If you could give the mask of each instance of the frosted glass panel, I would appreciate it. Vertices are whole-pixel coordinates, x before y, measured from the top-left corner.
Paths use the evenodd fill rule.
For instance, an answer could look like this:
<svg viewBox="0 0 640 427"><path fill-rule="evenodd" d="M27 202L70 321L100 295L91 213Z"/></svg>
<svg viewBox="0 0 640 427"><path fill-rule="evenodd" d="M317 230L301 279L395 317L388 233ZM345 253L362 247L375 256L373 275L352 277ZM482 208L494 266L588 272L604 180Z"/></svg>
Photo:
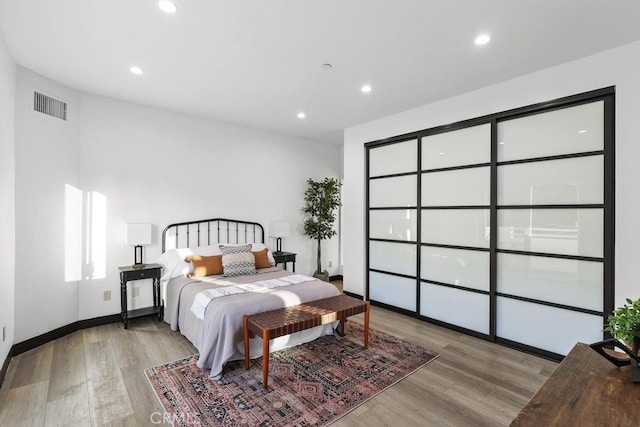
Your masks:
<svg viewBox="0 0 640 427"><path fill-rule="evenodd" d="M378 210L370 211L370 238L379 238L393 240L416 241L417 235L417 213L416 209L403 209L399 210Z"/></svg>
<svg viewBox="0 0 640 427"><path fill-rule="evenodd" d="M498 268L497 283L498 292L597 311L603 311L603 263L584 261L499 253L497 264Z"/></svg>
<svg viewBox="0 0 640 427"><path fill-rule="evenodd" d="M376 270L382 270L394 273L405 274L408 276L416 276L416 244L381 242L369 242L369 268Z"/></svg>
<svg viewBox="0 0 640 427"><path fill-rule="evenodd" d="M392 306L401 308L412 311L416 311L416 283L415 279L410 279L374 272L369 272L369 299L384 303Z"/></svg>
<svg viewBox="0 0 640 427"><path fill-rule="evenodd" d="M422 206L444 206L467 205L489 205L490 201L490 167L477 168L438 172L422 174L422 185L421 189L422 195Z"/></svg>
<svg viewBox="0 0 640 427"><path fill-rule="evenodd" d="M486 334L489 334L489 296L480 294L436 285L421 283L420 308L420 314L431 318Z"/></svg>
<svg viewBox="0 0 640 427"><path fill-rule="evenodd" d="M603 150L604 120L604 101L599 101L582 105L500 122L498 124L498 160L503 161L600 150Z"/></svg>
<svg viewBox="0 0 640 427"><path fill-rule="evenodd" d="M371 207L392 207L413 206L417 206L417 177L414 175L398 177L369 180L369 202Z"/></svg>
<svg viewBox="0 0 640 427"><path fill-rule="evenodd" d="M427 247L423 246L421 256L421 278L438 282L456 285L482 290L489 290L489 252L452 249L435 247Z"/></svg>
<svg viewBox="0 0 640 427"><path fill-rule="evenodd" d="M457 246L464 246L489 248L490 224L489 209L436 209L422 211L422 235L421 241L424 243L432 243L445 244Z"/></svg>
<svg viewBox="0 0 640 427"><path fill-rule="evenodd" d="M500 297L497 298L497 336L563 355L567 354L577 342L592 343L603 339L603 328L604 320L602 316L597 316Z"/></svg>
<svg viewBox="0 0 640 427"><path fill-rule="evenodd" d="M498 248L534 252L597 257L603 257L603 209L528 209L506 210L498 210Z"/></svg>
<svg viewBox="0 0 640 427"><path fill-rule="evenodd" d="M598 204L603 203L604 183L603 156L592 156L586 157L510 165L498 167L498 203L514 205L531 204L564 204L587 203Z"/></svg>
<svg viewBox="0 0 640 427"><path fill-rule="evenodd" d="M424 170L463 165L485 163L490 162L490 147L491 129L490 124L484 124L478 126L437 134L422 138L422 169Z"/></svg>
<svg viewBox="0 0 640 427"><path fill-rule="evenodd" d="M416 263L417 253L416 244L409 244L371 241L369 245L370 250L369 257L370 268L408 275L416 276Z"/></svg>
<svg viewBox="0 0 640 427"><path fill-rule="evenodd" d="M417 170L417 140L411 140L369 149L369 174L371 177L376 176L407 172L412 172Z"/></svg>

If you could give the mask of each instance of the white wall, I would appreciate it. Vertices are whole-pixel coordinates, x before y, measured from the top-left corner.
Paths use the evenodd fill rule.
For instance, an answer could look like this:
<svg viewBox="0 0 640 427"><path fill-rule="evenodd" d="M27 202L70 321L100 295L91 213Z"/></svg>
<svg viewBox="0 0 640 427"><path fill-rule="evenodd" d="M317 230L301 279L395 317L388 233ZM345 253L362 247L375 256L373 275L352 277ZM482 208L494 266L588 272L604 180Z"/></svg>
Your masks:
<svg viewBox="0 0 640 427"><path fill-rule="evenodd" d="M65 184L79 186L80 114L80 97L77 92L53 82L25 68L18 67L15 106L16 168L16 241L15 342L20 342L78 320L78 281L65 281ZM33 111L33 90L68 102L68 120L65 121Z"/></svg>
<svg viewBox="0 0 640 427"><path fill-rule="evenodd" d="M126 222L153 223L154 243L145 248L145 262L153 262L160 254L161 231L168 223L219 216L259 222L265 226L267 236L269 221L288 220L293 225L292 236L284 239L284 249L298 254L296 272L311 274L314 268L315 245L301 234L303 194L307 178L340 177L340 148L310 141L140 106L76 92L25 69L19 68L16 107L16 205L18 237L16 271L16 343L78 320L120 313L118 266L132 264L132 248L124 246ZM65 264L74 254L65 244L65 218L70 208L64 204L66 184L76 187L84 200L83 217L72 226L83 231L78 243L82 266L75 280L65 281ZM69 103L69 121L65 122L32 111L31 100L33 88ZM330 274L338 272L338 239L334 238L323 245L325 267L331 261ZM141 292L130 309L151 304L151 287L142 282L132 282ZM96 209L90 200L106 200L104 208ZM103 301L103 291L111 291L111 301ZM95 226L92 218L106 218Z"/></svg>
<svg viewBox="0 0 640 427"><path fill-rule="evenodd" d="M125 246L125 223L130 222L145 222L153 224L154 244L145 248L145 261L155 261L161 252L161 231L169 223L215 217L235 218L262 223L268 236L268 223L277 220L288 220L292 225L292 236L282 240L284 250L298 253L296 272L312 275L315 265L315 243L301 235L303 196L307 178L340 177L340 148L282 135L130 104L92 95L82 95L82 147L81 162L82 188L84 192L98 192L106 197L106 277L82 281L80 288L80 320L119 312L119 281L117 267L133 263L133 248ZM338 242L335 238L323 245L323 263L325 267L332 261L331 274L336 274L338 267ZM133 301L138 308L150 304L151 286L140 282L140 301ZM109 302L102 302L104 290L110 290L114 298Z"/></svg>
<svg viewBox="0 0 640 427"><path fill-rule="evenodd" d="M161 253L161 231L168 223L214 217L236 218L262 223L267 230L270 221L287 220L292 224L292 236L284 239L284 249L298 254L296 272L310 274L314 271L315 243L301 235L303 195L307 178L340 177L340 147L141 106L76 92L23 68L18 68L16 99L16 250L15 343L79 320L120 313L118 266L133 263L133 248L125 246L125 225L128 221L153 223L153 244L145 248L145 262L154 262ZM32 111L32 93L34 89L66 101L70 107L67 123ZM68 215L74 211L64 198L67 184L76 189L84 204L76 220L65 224ZM332 263L331 274L339 272L338 238L323 244L323 264ZM130 309L151 304L151 286L144 282L132 282L140 291L140 297L130 301ZM82 233L75 240L76 251L65 240L65 225ZM77 276L65 277L65 267L70 258L78 267ZM106 200L102 207L93 206L92 200ZM111 301L103 301L104 291L111 291Z"/></svg>
<svg viewBox="0 0 640 427"><path fill-rule="evenodd" d="M365 216L364 195L365 186L364 173L364 143L396 135L460 121L609 86L616 85L616 291L616 306L621 305L626 297L635 298L640 297L637 274L637 247L640 240L640 228L637 223L640 201L638 194L640 147L637 125L640 108L640 41L625 46L458 96L354 127L345 130L344 155L344 279L345 290L364 295L365 275L365 237L364 220Z"/></svg>
<svg viewBox="0 0 640 427"><path fill-rule="evenodd" d="M16 74L16 66L12 59L2 34L0 31L0 207L0 330L0 369L4 362L13 343L14 333L14 312L15 264L15 152L14 129L14 113ZM2 342L2 330L5 326L6 336Z"/></svg>

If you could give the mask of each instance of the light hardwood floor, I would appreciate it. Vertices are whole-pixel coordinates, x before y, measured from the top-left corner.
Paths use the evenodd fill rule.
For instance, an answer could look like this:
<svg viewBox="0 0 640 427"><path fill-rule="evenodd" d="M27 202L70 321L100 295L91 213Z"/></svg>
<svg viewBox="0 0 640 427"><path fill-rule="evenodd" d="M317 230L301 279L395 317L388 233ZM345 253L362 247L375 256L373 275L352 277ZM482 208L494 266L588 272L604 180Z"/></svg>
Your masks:
<svg viewBox="0 0 640 427"><path fill-rule="evenodd" d="M143 374L144 369L194 354L197 350L179 333L171 332L167 324L148 318L130 320L128 331L119 323L82 330L12 358L0 395L0 426L150 426L163 410ZM437 425L460 426L495 426L508 425L556 367L555 363L439 327L373 306L371 316L371 327L422 345L441 354L439 358L359 407L333 425L338 426L414 426ZM349 319L361 322L361 315Z"/></svg>

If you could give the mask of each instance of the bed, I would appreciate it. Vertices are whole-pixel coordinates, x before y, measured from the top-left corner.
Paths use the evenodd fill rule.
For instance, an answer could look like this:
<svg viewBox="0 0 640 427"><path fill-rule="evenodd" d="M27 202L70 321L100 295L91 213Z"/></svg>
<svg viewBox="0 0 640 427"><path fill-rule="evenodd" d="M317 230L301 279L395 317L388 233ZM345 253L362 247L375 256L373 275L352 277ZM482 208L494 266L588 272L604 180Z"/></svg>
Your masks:
<svg viewBox="0 0 640 427"><path fill-rule="evenodd" d="M209 378L218 379L222 377L224 365L230 360L244 360L242 317L340 294L337 288L331 284L298 274L288 272L275 267L275 262L264 242L264 228L258 223L222 218L209 219L171 224L164 229L162 237L162 254L158 262L163 265L163 275L161 281L164 297L164 319L174 331L179 330L199 351L198 367L210 370ZM329 324L272 340L270 346L273 351L311 341L323 335L333 334L334 325ZM260 357L262 353L262 342L259 336L251 339L250 353L252 358ZM213 264L222 254L228 262L224 267L228 275L211 273L220 273L218 266ZM255 274L247 262L246 253L249 247L255 258ZM251 274L242 274L246 267Z"/></svg>

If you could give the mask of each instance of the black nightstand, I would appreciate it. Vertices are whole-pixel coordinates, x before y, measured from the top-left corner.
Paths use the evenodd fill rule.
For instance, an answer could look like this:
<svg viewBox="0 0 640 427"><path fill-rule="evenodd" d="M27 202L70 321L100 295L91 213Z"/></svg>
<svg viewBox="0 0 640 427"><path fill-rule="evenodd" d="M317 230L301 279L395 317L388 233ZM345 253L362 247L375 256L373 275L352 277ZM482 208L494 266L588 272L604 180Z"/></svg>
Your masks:
<svg viewBox="0 0 640 427"><path fill-rule="evenodd" d="M120 274L121 296L121 314L125 329L128 327L128 319L154 314L158 316L158 320L161 320L163 315L163 306L161 297L160 282L162 265L158 264L145 264L144 267L138 268L131 266L123 266L119 267ZM141 279L153 279L153 306L128 311L127 306L127 282Z"/></svg>
<svg viewBox="0 0 640 427"><path fill-rule="evenodd" d="M273 256L275 260L276 264L284 263L284 268L286 271L288 262L292 262L293 264L293 271L295 274L295 269L296 255L295 253L285 252L272 252Z"/></svg>

